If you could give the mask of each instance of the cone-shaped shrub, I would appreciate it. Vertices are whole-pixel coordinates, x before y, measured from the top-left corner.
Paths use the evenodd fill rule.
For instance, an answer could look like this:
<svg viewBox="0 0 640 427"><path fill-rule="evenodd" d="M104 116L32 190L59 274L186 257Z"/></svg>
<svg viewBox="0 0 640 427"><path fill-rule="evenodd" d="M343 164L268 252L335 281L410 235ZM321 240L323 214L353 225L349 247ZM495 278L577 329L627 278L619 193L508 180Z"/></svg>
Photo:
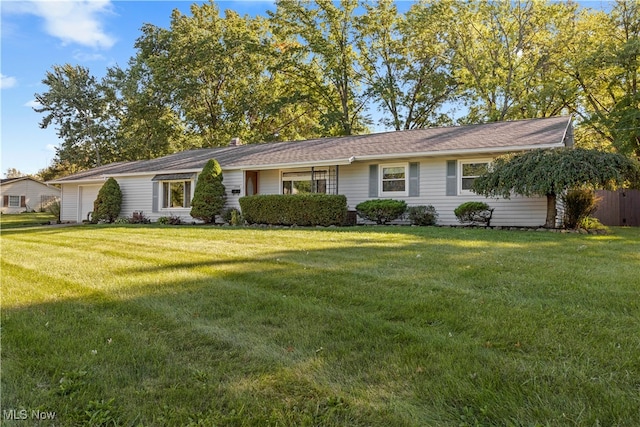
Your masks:
<svg viewBox="0 0 640 427"><path fill-rule="evenodd" d="M94 203L94 208L92 216L92 222L96 223L101 221L111 223L117 219L120 213L122 202L122 193L118 182L113 178L109 178L102 186Z"/></svg>
<svg viewBox="0 0 640 427"><path fill-rule="evenodd" d="M226 201L225 187L222 183L223 179L222 170L219 164L215 159L211 159L207 163L198 177L191 206L191 210L190 215L207 223L211 223L215 222L215 217L221 213Z"/></svg>

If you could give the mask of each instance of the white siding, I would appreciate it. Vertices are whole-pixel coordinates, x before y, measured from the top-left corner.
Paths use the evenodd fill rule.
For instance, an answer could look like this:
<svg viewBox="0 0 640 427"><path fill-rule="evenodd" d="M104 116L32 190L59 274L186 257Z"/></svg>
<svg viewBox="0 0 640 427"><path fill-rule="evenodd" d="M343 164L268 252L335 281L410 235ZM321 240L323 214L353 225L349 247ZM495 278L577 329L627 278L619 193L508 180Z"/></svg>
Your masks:
<svg viewBox="0 0 640 427"><path fill-rule="evenodd" d="M18 213L26 211L40 211L44 208L41 204L41 196L51 196L60 197L60 189L50 186L28 179L21 180L7 183L1 186L0 190L0 211L3 213ZM25 201L26 207L19 206L17 207L4 206L4 196L12 196L25 197Z"/></svg>
<svg viewBox="0 0 640 427"><path fill-rule="evenodd" d="M225 209L234 208L239 209L239 198L245 194L244 183L244 172L240 170L231 170L233 171L223 172L223 183L227 197ZM236 194L233 194L233 190L240 191Z"/></svg>
<svg viewBox="0 0 640 427"><path fill-rule="evenodd" d="M513 197L509 200L501 199L488 199L482 196L474 195L468 195L446 196L446 163L449 158L428 158L426 159L410 159L409 162L420 162L420 191L418 197L394 197L406 201L408 205L433 205L439 215L438 223L442 225L454 225L459 223L453 212L460 204L469 201L485 201L493 208L495 208L491 224L498 226L539 226L545 224L546 208L546 199L542 197L533 198ZM356 205L371 198L369 194L369 164L383 164L388 162L371 162L369 163L357 163L339 168L339 193L347 197L349 210L355 210Z"/></svg>
<svg viewBox="0 0 640 427"><path fill-rule="evenodd" d="M117 178L122 194L122 204L120 217L129 218L132 216L134 211L143 213L147 218L156 218L163 215L157 215L152 212L152 198L153 184L152 179L154 175L138 177L123 177Z"/></svg>

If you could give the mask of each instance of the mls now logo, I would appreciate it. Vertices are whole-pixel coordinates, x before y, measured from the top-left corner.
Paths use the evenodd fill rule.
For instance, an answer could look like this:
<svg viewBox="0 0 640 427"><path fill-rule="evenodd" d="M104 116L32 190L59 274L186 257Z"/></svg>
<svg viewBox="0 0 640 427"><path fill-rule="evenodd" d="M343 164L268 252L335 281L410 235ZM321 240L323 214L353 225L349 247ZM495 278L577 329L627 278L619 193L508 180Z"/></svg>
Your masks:
<svg viewBox="0 0 640 427"><path fill-rule="evenodd" d="M12 409L8 410L3 410L3 418L6 420L26 420L28 417L28 411L25 409L18 410Z"/></svg>
<svg viewBox="0 0 640 427"><path fill-rule="evenodd" d="M25 409L18 410L14 409L8 410L2 410L4 420L25 420L29 419L44 420L52 420L56 418L56 413L54 412L35 410L28 411Z"/></svg>

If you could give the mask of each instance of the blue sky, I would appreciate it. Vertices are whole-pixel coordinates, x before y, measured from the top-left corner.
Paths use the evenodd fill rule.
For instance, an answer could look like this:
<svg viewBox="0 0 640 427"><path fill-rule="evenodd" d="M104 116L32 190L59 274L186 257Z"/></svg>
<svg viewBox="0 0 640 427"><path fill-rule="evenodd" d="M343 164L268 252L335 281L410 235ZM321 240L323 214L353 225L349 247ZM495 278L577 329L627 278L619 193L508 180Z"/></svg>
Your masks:
<svg viewBox="0 0 640 427"><path fill-rule="evenodd" d="M51 70L53 65L68 63L88 67L93 75L100 78L108 67L115 65L126 67L128 59L134 54L134 42L141 34L139 30L145 22L168 28L172 10L177 9L188 15L190 5L198 1L122 1L94 0L26 1L2 0L0 4L1 20L0 103L1 114L0 129L1 146L0 159L0 174L3 178L8 168L15 168L26 174L35 173L49 165L55 154L54 148L60 143L53 125L43 131L39 126L42 115L33 111L34 94L46 92L48 87L41 83L47 72ZM266 14L266 10L275 8L272 1L218 1L221 10L232 9L242 14Z"/></svg>

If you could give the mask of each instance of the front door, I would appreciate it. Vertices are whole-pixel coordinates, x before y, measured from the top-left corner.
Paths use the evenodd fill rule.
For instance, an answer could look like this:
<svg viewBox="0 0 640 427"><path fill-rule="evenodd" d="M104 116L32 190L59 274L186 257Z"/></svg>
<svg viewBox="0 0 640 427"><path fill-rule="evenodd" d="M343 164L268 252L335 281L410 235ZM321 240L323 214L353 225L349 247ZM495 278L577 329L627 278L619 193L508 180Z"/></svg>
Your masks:
<svg viewBox="0 0 640 427"><path fill-rule="evenodd" d="M258 171L245 171L245 195L247 196L254 195L258 194Z"/></svg>

